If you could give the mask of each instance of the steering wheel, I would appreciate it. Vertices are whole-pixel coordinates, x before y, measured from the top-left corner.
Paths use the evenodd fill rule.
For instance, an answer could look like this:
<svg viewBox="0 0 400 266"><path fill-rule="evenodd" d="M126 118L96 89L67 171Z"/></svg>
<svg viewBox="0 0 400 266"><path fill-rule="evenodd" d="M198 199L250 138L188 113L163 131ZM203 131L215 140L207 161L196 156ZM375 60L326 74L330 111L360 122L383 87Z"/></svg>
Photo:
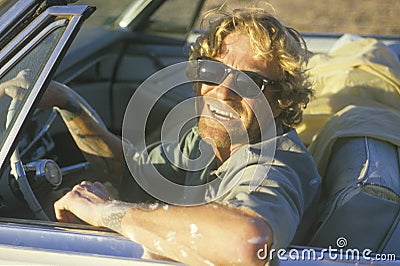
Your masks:
<svg viewBox="0 0 400 266"><path fill-rule="evenodd" d="M42 220L50 220L43 209L38 199L33 192L31 183L28 181L37 180L42 180L38 183L43 185L43 182L50 184L52 188L57 188L62 182L63 176L74 173L88 170L90 163L88 162L84 162L61 168L58 165L55 161L48 159L40 159L24 164L21 159L21 157L28 153L35 145L38 141L45 137L46 134L59 113L53 108L46 121L36 135L20 153L18 146L13 153L10 159L10 165L11 169L10 173L18 184L19 190L31 211L35 214L36 218ZM73 92L81 105L101 126L105 127L105 125L99 116L83 98L75 92ZM8 127L17 111L19 99L17 98L13 98L7 112L6 127Z"/></svg>
<svg viewBox="0 0 400 266"><path fill-rule="evenodd" d="M29 207L38 219L43 220L50 220L44 211L42 207L33 192L28 181L24 166L20 158L18 147L17 146L15 150L11 156L10 160L11 174L15 179L23 196ZM8 110L7 115L6 127L8 127L12 120L15 115L18 103L18 99L13 98L11 102ZM56 115L53 114L50 116L54 116L53 121Z"/></svg>

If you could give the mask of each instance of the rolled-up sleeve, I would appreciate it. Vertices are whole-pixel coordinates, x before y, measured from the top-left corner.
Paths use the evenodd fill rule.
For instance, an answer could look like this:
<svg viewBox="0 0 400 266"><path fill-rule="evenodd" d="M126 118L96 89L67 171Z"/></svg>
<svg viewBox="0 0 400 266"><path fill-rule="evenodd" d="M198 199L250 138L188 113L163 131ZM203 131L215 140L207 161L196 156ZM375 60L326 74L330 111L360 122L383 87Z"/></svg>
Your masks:
<svg viewBox="0 0 400 266"><path fill-rule="evenodd" d="M316 202L319 195L321 178L318 173L313 160L307 151L305 147L290 139L285 141L284 146L278 146L274 160L270 166L262 165L252 165L246 166L240 182L224 197L220 199L221 203L234 207L250 209L266 221L270 226L273 232L273 248L277 249L287 247L292 240L296 232L306 210L313 207ZM262 176L263 180L260 184L254 191L250 191L249 186L250 182L254 175ZM247 176L246 172L251 173L252 176Z"/></svg>

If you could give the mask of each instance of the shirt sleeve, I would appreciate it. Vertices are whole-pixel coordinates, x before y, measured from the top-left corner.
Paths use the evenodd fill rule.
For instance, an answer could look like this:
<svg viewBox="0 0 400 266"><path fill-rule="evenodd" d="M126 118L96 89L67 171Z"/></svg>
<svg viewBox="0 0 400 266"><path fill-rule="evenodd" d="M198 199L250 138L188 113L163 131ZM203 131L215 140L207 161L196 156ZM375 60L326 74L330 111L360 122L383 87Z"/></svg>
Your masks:
<svg viewBox="0 0 400 266"><path fill-rule="evenodd" d="M284 145L278 146L274 160L270 166L264 165L249 165L242 169L242 178L238 185L234 187L228 195L221 200L223 204L240 208L250 209L256 213L261 217L270 225L273 232L273 244L272 248L278 249L287 247L292 240L305 211L310 208L315 204L319 194L320 184L320 178L312 158L304 147L299 146L293 142L285 140ZM263 180L259 186L251 192L249 186L251 180L255 175L262 176Z"/></svg>

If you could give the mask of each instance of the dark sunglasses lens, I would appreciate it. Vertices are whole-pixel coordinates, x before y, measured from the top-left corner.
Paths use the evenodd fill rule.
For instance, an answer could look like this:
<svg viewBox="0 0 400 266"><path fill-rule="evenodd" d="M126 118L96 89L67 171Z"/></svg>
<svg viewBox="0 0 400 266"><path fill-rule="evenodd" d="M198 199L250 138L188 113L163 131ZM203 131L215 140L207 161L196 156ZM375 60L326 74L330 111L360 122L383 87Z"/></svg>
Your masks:
<svg viewBox="0 0 400 266"><path fill-rule="evenodd" d="M231 69L223 64L215 61L209 60L197 60L197 74L195 80L199 81L209 86L214 86L222 83L229 73L231 73L232 69ZM233 88L240 96L250 98L255 98L259 96L261 92L261 88L263 85L263 79L254 73L250 71L241 71L233 70L235 76L235 88Z"/></svg>
<svg viewBox="0 0 400 266"><path fill-rule="evenodd" d="M251 73L245 72L241 72L237 74L236 81L236 89L239 94L244 97L251 98L256 98L261 92L260 88L262 85L262 80L256 76L255 75L251 75Z"/></svg>
<svg viewBox="0 0 400 266"><path fill-rule="evenodd" d="M225 68L220 64L215 62L207 61L201 61L199 65L198 74L198 76L199 80L206 84L213 85L219 84L223 81L225 74Z"/></svg>

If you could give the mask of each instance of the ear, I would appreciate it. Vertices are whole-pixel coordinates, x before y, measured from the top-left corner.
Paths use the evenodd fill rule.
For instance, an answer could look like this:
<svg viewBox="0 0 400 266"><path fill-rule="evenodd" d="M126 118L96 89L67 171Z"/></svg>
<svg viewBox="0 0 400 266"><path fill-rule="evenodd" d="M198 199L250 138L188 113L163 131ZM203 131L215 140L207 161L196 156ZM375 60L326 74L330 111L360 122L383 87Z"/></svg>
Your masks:
<svg viewBox="0 0 400 266"><path fill-rule="evenodd" d="M274 118L280 117L278 116L282 113L282 109L278 107L274 108L271 106L271 108Z"/></svg>
<svg viewBox="0 0 400 266"><path fill-rule="evenodd" d="M279 92L276 92L266 91L265 95L267 99L271 109L272 113L274 117L275 118L279 117L283 110L279 107L278 99L279 95Z"/></svg>

